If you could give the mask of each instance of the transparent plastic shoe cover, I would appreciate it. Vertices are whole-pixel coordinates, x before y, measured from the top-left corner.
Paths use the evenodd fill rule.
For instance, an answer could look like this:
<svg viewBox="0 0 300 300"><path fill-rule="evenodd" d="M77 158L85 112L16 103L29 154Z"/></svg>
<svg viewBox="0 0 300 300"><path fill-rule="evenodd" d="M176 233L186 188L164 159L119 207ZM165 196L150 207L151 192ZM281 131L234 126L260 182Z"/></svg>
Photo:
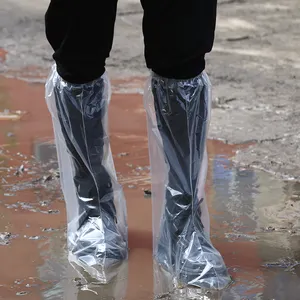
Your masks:
<svg viewBox="0 0 300 300"><path fill-rule="evenodd" d="M74 267L77 272L78 277L77 286L77 297L74 298L75 293L69 298L66 299L75 300L73 299L81 300L85 300L114 299L118 300L125 299L127 293L128 281L128 261L124 261L124 262L116 267L114 267L113 274L114 274L108 284L103 285L101 282L97 282L86 273L82 270L79 270L77 265L74 265Z"/></svg>
<svg viewBox="0 0 300 300"><path fill-rule="evenodd" d="M110 97L110 88L109 81L106 75L92 82L84 84L71 84L65 81L57 74L55 65L46 83L46 101L52 117L60 170L61 184L67 208L69 259L83 268L98 280L104 283L110 281L106 270L128 258L126 211L126 204L121 186L118 184L108 137L108 118L107 114Z"/></svg>
<svg viewBox="0 0 300 300"><path fill-rule="evenodd" d="M153 74L147 85L144 99L148 122L149 145L152 179L153 232L154 236L154 258L161 269L171 275L174 287L194 286L206 289L224 289L231 281L221 255L213 246L209 237L209 217L204 192L207 169L207 163L206 140L210 117L211 95L211 87L207 73L203 73L197 77L187 80L175 80L163 78ZM155 271L155 293L161 293L164 287L161 286L162 281L156 267Z"/></svg>

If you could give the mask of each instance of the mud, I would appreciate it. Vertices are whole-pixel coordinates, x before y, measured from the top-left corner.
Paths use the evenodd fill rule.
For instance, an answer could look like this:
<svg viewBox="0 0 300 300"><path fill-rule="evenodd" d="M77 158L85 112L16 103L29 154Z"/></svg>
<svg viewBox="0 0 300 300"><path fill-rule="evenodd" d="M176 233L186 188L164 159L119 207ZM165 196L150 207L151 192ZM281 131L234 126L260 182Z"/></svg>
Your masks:
<svg viewBox="0 0 300 300"><path fill-rule="evenodd" d="M204 299L209 300L256 299L297 300L299 292L300 232L299 216L300 212L300 183L279 180L264 172L235 165L232 160L237 151L246 151L249 145L231 145L213 140L208 141L209 159L209 166L206 190L208 204L211 215L211 230L213 242L223 255L234 281L233 285L221 294L204 293L198 290L177 290L170 294L164 294L165 281L153 282L153 271L158 272L158 268L153 268L152 249L150 182L145 113L143 109L142 96L134 94L114 94L112 100L110 110L110 122L112 147L119 179L125 190L128 210L130 255L128 264L124 263L118 270L118 275L109 286L100 286L80 270L76 270L67 262L65 205L59 187L59 174L55 171L57 167L55 155L50 117L44 105L42 85L29 83L18 80L0 77L0 92L3 105L10 105L11 110L22 109L28 113L19 121L1 121L0 143L1 147L0 161L1 165L0 174L0 299L66 300L121 299L135 300L142 299ZM7 136L7 132L13 133L13 140ZM16 175L21 165L23 171Z"/></svg>
<svg viewBox="0 0 300 300"><path fill-rule="evenodd" d="M207 58L207 69L214 87L214 98L215 102L210 137L222 140L230 144L238 144L251 142L252 146L239 152L234 160L238 164L265 170L284 179L300 180L299 124L300 98L299 86L300 70L300 63L298 51L300 44L300 34L299 30L300 18L299 14L300 4L298 0L275 1L247 0L220 0L216 39L214 50ZM1 38L0 43L0 71L7 76L21 78L32 81L44 82L51 64L51 50L45 39L44 33L43 16L48 4L48 0L1 0L0 19ZM142 93L145 78L148 74L143 57L143 41L141 28L142 18L142 9L138 0L120 0L116 25L114 47L107 64L110 76L114 79L114 89L120 92Z"/></svg>

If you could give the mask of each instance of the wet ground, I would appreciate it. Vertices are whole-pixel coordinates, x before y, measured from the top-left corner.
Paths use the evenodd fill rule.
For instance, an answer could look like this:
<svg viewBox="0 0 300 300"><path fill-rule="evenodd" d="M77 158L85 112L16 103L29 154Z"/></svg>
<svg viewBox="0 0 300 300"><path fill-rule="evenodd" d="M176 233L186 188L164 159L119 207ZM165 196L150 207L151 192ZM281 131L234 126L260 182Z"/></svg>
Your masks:
<svg viewBox="0 0 300 300"><path fill-rule="evenodd" d="M90 282L89 278L84 278L69 265L67 258L65 229L66 225L64 202L60 191L50 117L43 99L43 85L0 77L0 110L7 118L0 119L0 299L16 299L47 300L65 299L69 300L118 299L136 300L141 299L154 299L157 288L153 281L152 243L151 222L151 199L145 196L145 190L150 189L150 182L145 115L141 95L133 94L114 94L110 106L111 141L119 178L124 187L128 209L130 258L128 263L122 266L115 281L107 287ZM200 295L193 299L221 299L225 300L238 299L293 300L299 299L300 229L299 215L300 211L300 183L281 181L264 172L233 166L231 159L239 149L246 149L248 145L234 146L211 140L208 142L209 158L209 166L206 190L211 219L212 240L223 255L235 283L220 296ZM181 291L181 296L167 295L163 299L189 299L185 291ZM114 82L121 90L125 82Z"/></svg>
<svg viewBox="0 0 300 300"><path fill-rule="evenodd" d="M207 56L207 69L213 85L214 106L210 134L211 138L218 139L234 144L253 142L251 146L238 153L235 159L238 164L265 170L284 179L294 178L300 181L300 153L299 149L300 105L300 62L299 58L300 38L299 26L300 22L300 0L219 0L217 26L215 44L212 53ZM50 0L1 0L0 9L0 73L10 76L44 82L52 62L52 51L45 38L44 15ZM143 11L139 0L119 0L114 43L111 55L107 62L108 71L112 78L126 80L136 77L144 78L149 74L145 66L142 30ZM140 92L143 87L142 79L139 84L130 85L131 90Z"/></svg>

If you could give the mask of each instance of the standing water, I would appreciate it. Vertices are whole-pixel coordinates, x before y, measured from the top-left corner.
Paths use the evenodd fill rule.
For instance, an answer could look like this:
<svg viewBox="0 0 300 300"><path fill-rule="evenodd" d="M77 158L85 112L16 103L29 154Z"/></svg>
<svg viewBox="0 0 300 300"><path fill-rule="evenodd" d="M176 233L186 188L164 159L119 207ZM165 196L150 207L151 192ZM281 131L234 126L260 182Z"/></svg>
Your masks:
<svg viewBox="0 0 300 300"><path fill-rule="evenodd" d="M130 258L128 262L118 267L115 278L109 285L101 286L81 270L73 268L67 261L65 205L59 188L59 178L52 135L51 121L43 99L43 86L10 79L0 78L0 111L22 116L16 120L0 120L0 256L1 263L0 274L0 299L23 299L40 300L61 299L72 300L113 299L144 300L157 298L164 299L221 299L225 300L240 299L255 299L298 300L300 289L299 283L300 239L299 231L300 199L300 183L280 181L263 172L234 166L231 161L235 151L242 147L228 145L215 141L209 141L208 148L210 156L206 192L211 218L211 235L214 244L223 255L235 283L220 295L209 292L202 294L196 290L178 290L171 294L154 295L155 285L165 282L153 283L152 239L151 226L151 201L149 197L150 181L145 119L141 95L114 95L110 107L111 120L112 146L119 178L124 187L128 209Z"/></svg>

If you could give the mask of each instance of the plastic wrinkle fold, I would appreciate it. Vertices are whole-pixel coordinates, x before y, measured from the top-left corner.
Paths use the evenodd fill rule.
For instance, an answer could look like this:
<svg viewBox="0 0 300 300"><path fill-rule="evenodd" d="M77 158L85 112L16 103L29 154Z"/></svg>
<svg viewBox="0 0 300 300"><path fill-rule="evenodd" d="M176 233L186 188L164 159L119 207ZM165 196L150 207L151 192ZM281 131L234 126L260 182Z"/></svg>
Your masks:
<svg viewBox="0 0 300 300"><path fill-rule="evenodd" d="M204 71L201 75L192 79L184 80L165 79L153 73L147 85L144 100L148 121L149 151L151 164L154 250L154 257L156 262L155 275L156 294L161 294L166 285L162 287L161 272L171 275L172 284L177 287L192 286L203 288L220 290L226 287L231 281L221 255L212 245L209 235L210 224L204 189L208 164L206 142L211 110L211 85L207 75Z"/></svg>
<svg viewBox="0 0 300 300"><path fill-rule="evenodd" d="M208 75L204 72L195 78L184 80L167 79L152 73L145 90L144 99L148 123L149 147L152 181L152 205L155 278L155 295L163 294L166 289L189 287L220 290L224 289L231 281L221 255L214 247L210 239L210 223L205 194L205 185L208 162L206 143L211 111L211 86ZM71 84L60 78L54 65L46 84L46 101L52 117L60 171L61 185L67 208L68 228L67 232L69 259L74 266L82 268L101 283L108 283L118 273L118 269L128 257L128 234L126 204L122 188L118 183L109 142L108 125L108 109L111 95L110 84L106 74L94 81L84 84ZM168 282L161 278L162 274L168 278Z"/></svg>
<svg viewBox="0 0 300 300"><path fill-rule="evenodd" d="M52 117L60 171L61 185L66 203L67 211L68 228L67 232L69 255L69 260L81 267L99 281L103 283L108 283L113 275L107 271L128 258L127 216L125 199L122 188L118 183L109 142L108 131L108 118L107 114L111 93L109 81L105 73L100 79L84 84L71 84L64 81L58 74L54 65L52 71L46 83L46 101Z"/></svg>

